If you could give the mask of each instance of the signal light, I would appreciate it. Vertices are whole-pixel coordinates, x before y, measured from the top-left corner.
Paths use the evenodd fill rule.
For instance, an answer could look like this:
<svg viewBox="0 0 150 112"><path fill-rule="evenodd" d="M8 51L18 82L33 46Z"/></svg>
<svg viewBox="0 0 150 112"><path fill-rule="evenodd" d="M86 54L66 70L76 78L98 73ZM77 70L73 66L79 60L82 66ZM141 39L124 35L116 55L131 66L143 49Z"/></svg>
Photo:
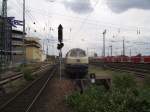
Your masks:
<svg viewBox="0 0 150 112"><path fill-rule="evenodd" d="M59 43L61 44L57 44L57 48L58 50L62 49L62 48L64 45L64 43Z"/></svg>
<svg viewBox="0 0 150 112"><path fill-rule="evenodd" d="M60 24L58 28L58 41L61 43L63 40L63 28L61 24Z"/></svg>

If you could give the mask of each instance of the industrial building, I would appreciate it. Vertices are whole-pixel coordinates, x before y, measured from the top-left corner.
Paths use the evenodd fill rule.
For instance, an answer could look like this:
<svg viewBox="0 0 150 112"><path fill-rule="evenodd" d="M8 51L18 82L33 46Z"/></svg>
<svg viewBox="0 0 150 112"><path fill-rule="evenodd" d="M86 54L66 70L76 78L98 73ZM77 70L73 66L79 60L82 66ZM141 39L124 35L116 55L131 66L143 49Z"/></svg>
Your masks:
<svg viewBox="0 0 150 112"><path fill-rule="evenodd" d="M11 24L8 23L7 19L0 17L0 63L3 63L4 65L8 65L13 64L11 65L23 64L25 57L27 62L40 62L45 60L46 56L45 54L44 56L42 49L41 50L41 45L39 41L39 39L32 37L26 37L25 41L25 45L23 39L23 32L21 31L16 30L12 30L12 28Z"/></svg>
<svg viewBox="0 0 150 112"><path fill-rule="evenodd" d="M42 60L42 54L41 45L38 38L30 37L26 37L25 41L26 47L26 61L29 62L41 62Z"/></svg>

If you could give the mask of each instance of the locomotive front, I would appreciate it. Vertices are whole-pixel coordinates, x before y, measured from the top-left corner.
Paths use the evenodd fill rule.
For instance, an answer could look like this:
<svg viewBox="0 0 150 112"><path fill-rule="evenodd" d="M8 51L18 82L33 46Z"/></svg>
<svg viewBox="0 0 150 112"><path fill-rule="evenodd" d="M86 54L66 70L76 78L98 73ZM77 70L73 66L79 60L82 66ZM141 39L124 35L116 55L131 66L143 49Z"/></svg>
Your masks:
<svg viewBox="0 0 150 112"><path fill-rule="evenodd" d="M84 50L77 48L73 49L72 49L67 53L65 63L65 68L66 72L72 75L80 77L84 77L88 72L88 66L89 62L88 57L85 52Z"/></svg>

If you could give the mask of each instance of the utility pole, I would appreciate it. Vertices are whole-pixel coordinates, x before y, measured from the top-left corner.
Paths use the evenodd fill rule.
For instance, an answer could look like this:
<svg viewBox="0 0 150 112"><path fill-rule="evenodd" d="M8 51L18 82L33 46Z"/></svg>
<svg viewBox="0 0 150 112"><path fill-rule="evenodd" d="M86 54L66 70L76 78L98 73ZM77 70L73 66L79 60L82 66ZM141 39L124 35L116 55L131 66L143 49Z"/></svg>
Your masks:
<svg viewBox="0 0 150 112"><path fill-rule="evenodd" d="M48 42L47 44L47 48L46 52L47 56L47 62L48 60L48 50L49 52L48 47Z"/></svg>
<svg viewBox="0 0 150 112"><path fill-rule="evenodd" d="M87 47L87 56L89 56L88 49Z"/></svg>
<svg viewBox="0 0 150 112"><path fill-rule="evenodd" d="M130 58L132 54L131 48L130 51Z"/></svg>
<svg viewBox="0 0 150 112"><path fill-rule="evenodd" d="M45 52L44 47L45 49L44 44L44 38L43 41L43 52Z"/></svg>
<svg viewBox="0 0 150 112"><path fill-rule="evenodd" d="M108 55L106 56L110 56L109 50L110 48L108 45Z"/></svg>
<svg viewBox="0 0 150 112"><path fill-rule="evenodd" d="M50 29L50 37L51 41L50 42L52 50L50 51L52 51L51 54L51 55L55 55L54 52L54 37L52 35L53 28L51 26Z"/></svg>
<svg viewBox="0 0 150 112"><path fill-rule="evenodd" d="M112 55L112 44L110 47L111 53L111 57Z"/></svg>
<svg viewBox="0 0 150 112"><path fill-rule="evenodd" d="M103 33L103 53L102 54L104 58L105 56L105 40L106 32L106 28Z"/></svg>
<svg viewBox="0 0 150 112"><path fill-rule="evenodd" d="M96 48L92 48L94 49L94 55L96 52Z"/></svg>
<svg viewBox="0 0 150 112"><path fill-rule="evenodd" d="M125 40L123 36L123 56L125 56Z"/></svg>
<svg viewBox="0 0 150 112"><path fill-rule="evenodd" d="M4 53L3 56L4 54L3 58L3 62L2 63L6 64L7 58L6 49L7 51L6 47L7 43L6 44L7 40L6 42L7 39L5 38L7 31L6 33L6 29L7 15L7 0L3 0L2 3L2 12L3 24L2 28L3 38L2 36L3 39L2 40Z"/></svg>
<svg viewBox="0 0 150 112"><path fill-rule="evenodd" d="M5 17L3 18L7 17L7 0L3 0L2 5L2 17Z"/></svg>
<svg viewBox="0 0 150 112"><path fill-rule="evenodd" d="M26 51L25 38L26 33L25 32L25 26L26 28L25 23L26 25L25 16L25 8L26 4L25 6L25 0L23 0L23 42L24 56L24 64L26 64Z"/></svg>
<svg viewBox="0 0 150 112"><path fill-rule="evenodd" d="M1 67L0 70L3 70L3 64L5 64L6 64L7 60L7 52L6 54L7 47L6 49L7 42L6 44L7 40L6 42L7 39L5 37L7 32L6 29L7 24L6 26L7 18L7 0L3 0L2 3L2 15L1 13L3 22L2 27L2 48L0 50L2 51L3 49L4 53L5 54L1 53L0 55L3 55L1 56L2 58L2 62L0 62L1 65L0 66ZM3 92L1 93L5 94L5 88L4 90L3 86L0 85L0 93ZM0 81L2 77L1 78L1 73L0 76Z"/></svg>

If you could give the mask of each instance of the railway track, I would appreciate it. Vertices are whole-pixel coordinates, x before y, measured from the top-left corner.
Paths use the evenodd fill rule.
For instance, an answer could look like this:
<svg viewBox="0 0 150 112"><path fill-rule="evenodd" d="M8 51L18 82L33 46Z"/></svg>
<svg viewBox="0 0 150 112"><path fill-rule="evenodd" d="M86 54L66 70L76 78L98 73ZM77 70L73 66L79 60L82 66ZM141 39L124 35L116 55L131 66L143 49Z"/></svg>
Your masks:
<svg viewBox="0 0 150 112"><path fill-rule="evenodd" d="M145 75L150 74L150 71L143 69L139 69L127 67L119 66L114 66L106 65L105 67L110 69L114 71L117 71L115 70L123 72L134 73L136 77L143 78L145 78Z"/></svg>
<svg viewBox="0 0 150 112"><path fill-rule="evenodd" d="M53 67L40 77L34 81L29 85L19 92L13 97L8 101L2 105L0 107L0 112L29 112L32 106L36 101L46 86L47 84L51 79L55 73L57 68L57 66L55 66Z"/></svg>
<svg viewBox="0 0 150 112"><path fill-rule="evenodd" d="M23 73L19 72L15 74L7 77L5 78L0 79L0 86L4 85L10 82L18 79L23 77ZM44 65L46 66L42 66L37 70L39 71L35 71L35 69L32 74L33 75L37 74L38 73L43 71L44 70L46 69L44 68L48 68L46 67L50 65Z"/></svg>
<svg viewBox="0 0 150 112"><path fill-rule="evenodd" d="M105 63L95 62L90 64L93 64L91 65L99 66L110 69L114 71L126 72L135 74L135 76L141 78L146 78L144 77L150 75L150 69L149 71L150 64L148 63L144 63L146 64L142 63L138 64L132 63Z"/></svg>
<svg viewBox="0 0 150 112"><path fill-rule="evenodd" d="M104 63L104 64L112 66L126 67L128 68L140 70L150 72L149 70L150 66L150 64L146 63L145 64L143 63L136 63L138 64L134 63Z"/></svg>

